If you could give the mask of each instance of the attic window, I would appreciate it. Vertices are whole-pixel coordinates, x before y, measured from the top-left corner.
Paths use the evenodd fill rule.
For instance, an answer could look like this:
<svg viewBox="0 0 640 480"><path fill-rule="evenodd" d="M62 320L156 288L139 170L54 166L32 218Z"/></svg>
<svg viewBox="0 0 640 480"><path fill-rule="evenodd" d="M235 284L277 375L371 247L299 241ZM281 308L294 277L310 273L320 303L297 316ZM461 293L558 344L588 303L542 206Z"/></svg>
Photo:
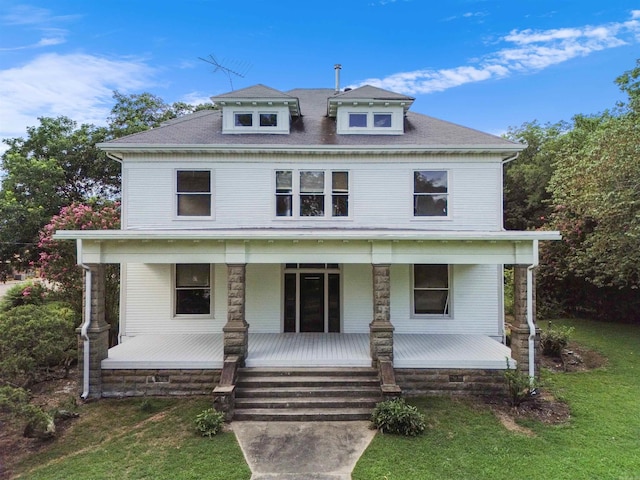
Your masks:
<svg viewBox="0 0 640 480"><path fill-rule="evenodd" d="M253 114L249 112L247 113L235 113L235 126L238 127L251 127L253 124Z"/></svg>
<svg viewBox="0 0 640 480"><path fill-rule="evenodd" d="M260 127L277 127L278 122L277 121L277 117L278 117L277 113L260 113L259 116Z"/></svg>
<svg viewBox="0 0 640 480"><path fill-rule="evenodd" d="M390 128L392 125L392 115L389 113L374 113L374 127L379 128Z"/></svg>
<svg viewBox="0 0 640 480"><path fill-rule="evenodd" d="M349 127L352 128L356 127L357 128L367 128L367 113L349 113Z"/></svg>

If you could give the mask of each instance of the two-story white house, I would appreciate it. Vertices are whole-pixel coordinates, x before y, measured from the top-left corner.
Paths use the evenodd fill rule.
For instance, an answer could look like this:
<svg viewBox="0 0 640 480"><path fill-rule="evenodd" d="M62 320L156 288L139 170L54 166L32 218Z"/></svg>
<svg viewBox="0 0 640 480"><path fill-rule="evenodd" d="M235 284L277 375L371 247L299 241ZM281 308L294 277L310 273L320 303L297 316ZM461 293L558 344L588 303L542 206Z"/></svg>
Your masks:
<svg viewBox="0 0 640 480"><path fill-rule="evenodd" d="M534 300L533 269L537 263L538 241L558 239L558 232L504 231L502 219L503 164L516 158L523 145L411 111L414 98L369 86L343 91L337 89L296 89L283 92L259 85L211 98L217 107L172 120L160 127L99 145L113 160L122 163L122 229L115 231L58 231L57 239L77 239L79 261L87 271L86 312L81 337L84 392L86 396L140 395L151 392L174 394L210 392L219 380L225 357L245 366L283 368L392 366L383 380L409 391L484 391L495 387L508 363L534 375ZM102 265L121 264L121 284L119 345L108 349L102 306ZM516 266L516 318L512 348L504 346L503 265Z"/></svg>

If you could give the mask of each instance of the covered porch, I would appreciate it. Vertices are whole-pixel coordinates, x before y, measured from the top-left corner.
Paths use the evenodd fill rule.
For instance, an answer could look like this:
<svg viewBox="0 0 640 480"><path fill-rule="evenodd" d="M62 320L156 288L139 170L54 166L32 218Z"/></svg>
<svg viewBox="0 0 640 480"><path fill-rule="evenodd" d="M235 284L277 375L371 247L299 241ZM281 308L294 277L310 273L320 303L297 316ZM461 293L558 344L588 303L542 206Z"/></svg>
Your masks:
<svg viewBox="0 0 640 480"><path fill-rule="evenodd" d="M247 367L371 367L370 339L368 334L320 333L283 333L279 334L249 333L248 352L245 362ZM511 357L511 350L497 341L483 335L419 335L395 334L394 339L394 357L393 364L395 368L430 369L475 369L496 370L505 369L509 358L510 367L515 368L515 362ZM224 356L223 334L203 335L145 335L134 337L110 349L107 358L101 361L102 369L222 369Z"/></svg>

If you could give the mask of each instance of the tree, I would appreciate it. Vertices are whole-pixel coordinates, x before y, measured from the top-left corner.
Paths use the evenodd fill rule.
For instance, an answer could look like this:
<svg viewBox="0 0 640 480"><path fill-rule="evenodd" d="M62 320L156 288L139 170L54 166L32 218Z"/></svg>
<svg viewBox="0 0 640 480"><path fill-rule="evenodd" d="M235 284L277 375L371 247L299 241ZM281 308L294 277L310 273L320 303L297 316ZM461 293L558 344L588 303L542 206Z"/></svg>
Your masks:
<svg viewBox="0 0 640 480"><path fill-rule="evenodd" d="M125 95L115 91L113 95L115 104L108 119L112 137L116 138L140 132L160 126L164 122L199 110L213 108L213 104L202 104L195 106L182 102L176 102L170 105L166 103L159 97L147 92L136 94Z"/></svg>
<svg viewBox="0 0 640 480"><path fill-rule="evenodd" d="M96 143L105 140L108 132L106 128L89 125L77 126L76 122L66 117L48 118L39 118L40 125L27 128L27 139L17 138L5 140L9 147L2 156L0 167L6 173L1 183L0 200L0 278L6 278L12 268L27 268L37 257L35 246L39 229L63 206L95 196L106 198L118 196L120 181L120 166L95 147Z"/></svg>
<svg viewBox="0 0 640 480"><path fill-rule="evenodd" d="M505 165L504 206L504 225L507 230L526 230L540 228L546 223L552 211L551 195L547 188L554 171L556 161L563 136L570 128L570 124L563 122L541 126L536 121L525 123L517 128L510 128L505 136L510 140L528 144L517 159Z"/></svg>
<svg viewBox="0 0 640 480"><path fill-rule="evenodd" d="M549 184L554 208L549 227L562 231L563 241L547 245L543 251L543 266L540 277L542 287L570 312L586 312L597 317L638 321L637 312L640 307L640 204L640 132L639 126L640 112L636 108L640 83L632 81L640 76L640 66L618 77L616 81L629 96L629 104L616 113L607 112L598 115L574 117L574 128L563 137L556 168Z"/></svg>
<svg viewBox="0 0 640 480"><path fill-rule="evenodd" d="M120 228L120 214L119 203L115 202L95 200L87 204L75 203L62 208L58 215L53 216L50 222L40 231L38 245L39 255L38 264L41 272L41 276L56 286L56 291L79 315L82 311L83 293L83 271L76 263L76 247L74 241L58 241L53 239L54 233L59 230L111 230ZM112 332L118 332L118 310L119 270L117 265L108 265L106 273L106 297L105 310L106 320L112 327Z"/></svg>

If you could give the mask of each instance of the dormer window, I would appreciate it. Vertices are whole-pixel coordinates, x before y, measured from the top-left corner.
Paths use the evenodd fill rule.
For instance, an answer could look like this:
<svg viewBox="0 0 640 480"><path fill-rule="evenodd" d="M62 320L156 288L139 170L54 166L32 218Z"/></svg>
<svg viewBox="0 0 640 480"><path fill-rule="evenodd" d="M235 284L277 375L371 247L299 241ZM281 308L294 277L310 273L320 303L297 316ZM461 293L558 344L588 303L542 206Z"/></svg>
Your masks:
<svg viewBox="0 0 640 480"><path fill-rule="evenodd" d="M260 113L259 115L260 127L277 127L278 125L278 114L276 113Z"/></svg>
<svg viewBox="0 0 640 480"><path fill-rule="evenodd" d="M236 127L253 127L253 113L249 112L250 113L235 113L234 116L235 121L234 123Z"/></svg>
<svg viewBox="0 0 640 480"><path fill-rule="evenodd" d="M391 128L392 124L392 115L389 113L374 113L373 118L374 116L374 125L373 123L374 128Z"/></svg>
<svg viewBox="0 0 640 480"><path fill-rule="evenodd" d="M267 105L243 105L223 106L223 133L240 134L285 134L289 133L290 121L289 111L287 107L283 106Z"/></svg>
<svg viewBox="0 0 640 480"><path fill-rule="evenodd" d="M367 128L367 113L349 113L349 128Z"/></svg>
<svg viewBox="0 0 640 480"><path fill-rule="evenodd" d="M341 106L337 107L336 122L337 134L362 134L385 135L401 135L404 131L404 121L403 110L401 106L387 106L375 105L371 106L355 105Z"/></svg>

